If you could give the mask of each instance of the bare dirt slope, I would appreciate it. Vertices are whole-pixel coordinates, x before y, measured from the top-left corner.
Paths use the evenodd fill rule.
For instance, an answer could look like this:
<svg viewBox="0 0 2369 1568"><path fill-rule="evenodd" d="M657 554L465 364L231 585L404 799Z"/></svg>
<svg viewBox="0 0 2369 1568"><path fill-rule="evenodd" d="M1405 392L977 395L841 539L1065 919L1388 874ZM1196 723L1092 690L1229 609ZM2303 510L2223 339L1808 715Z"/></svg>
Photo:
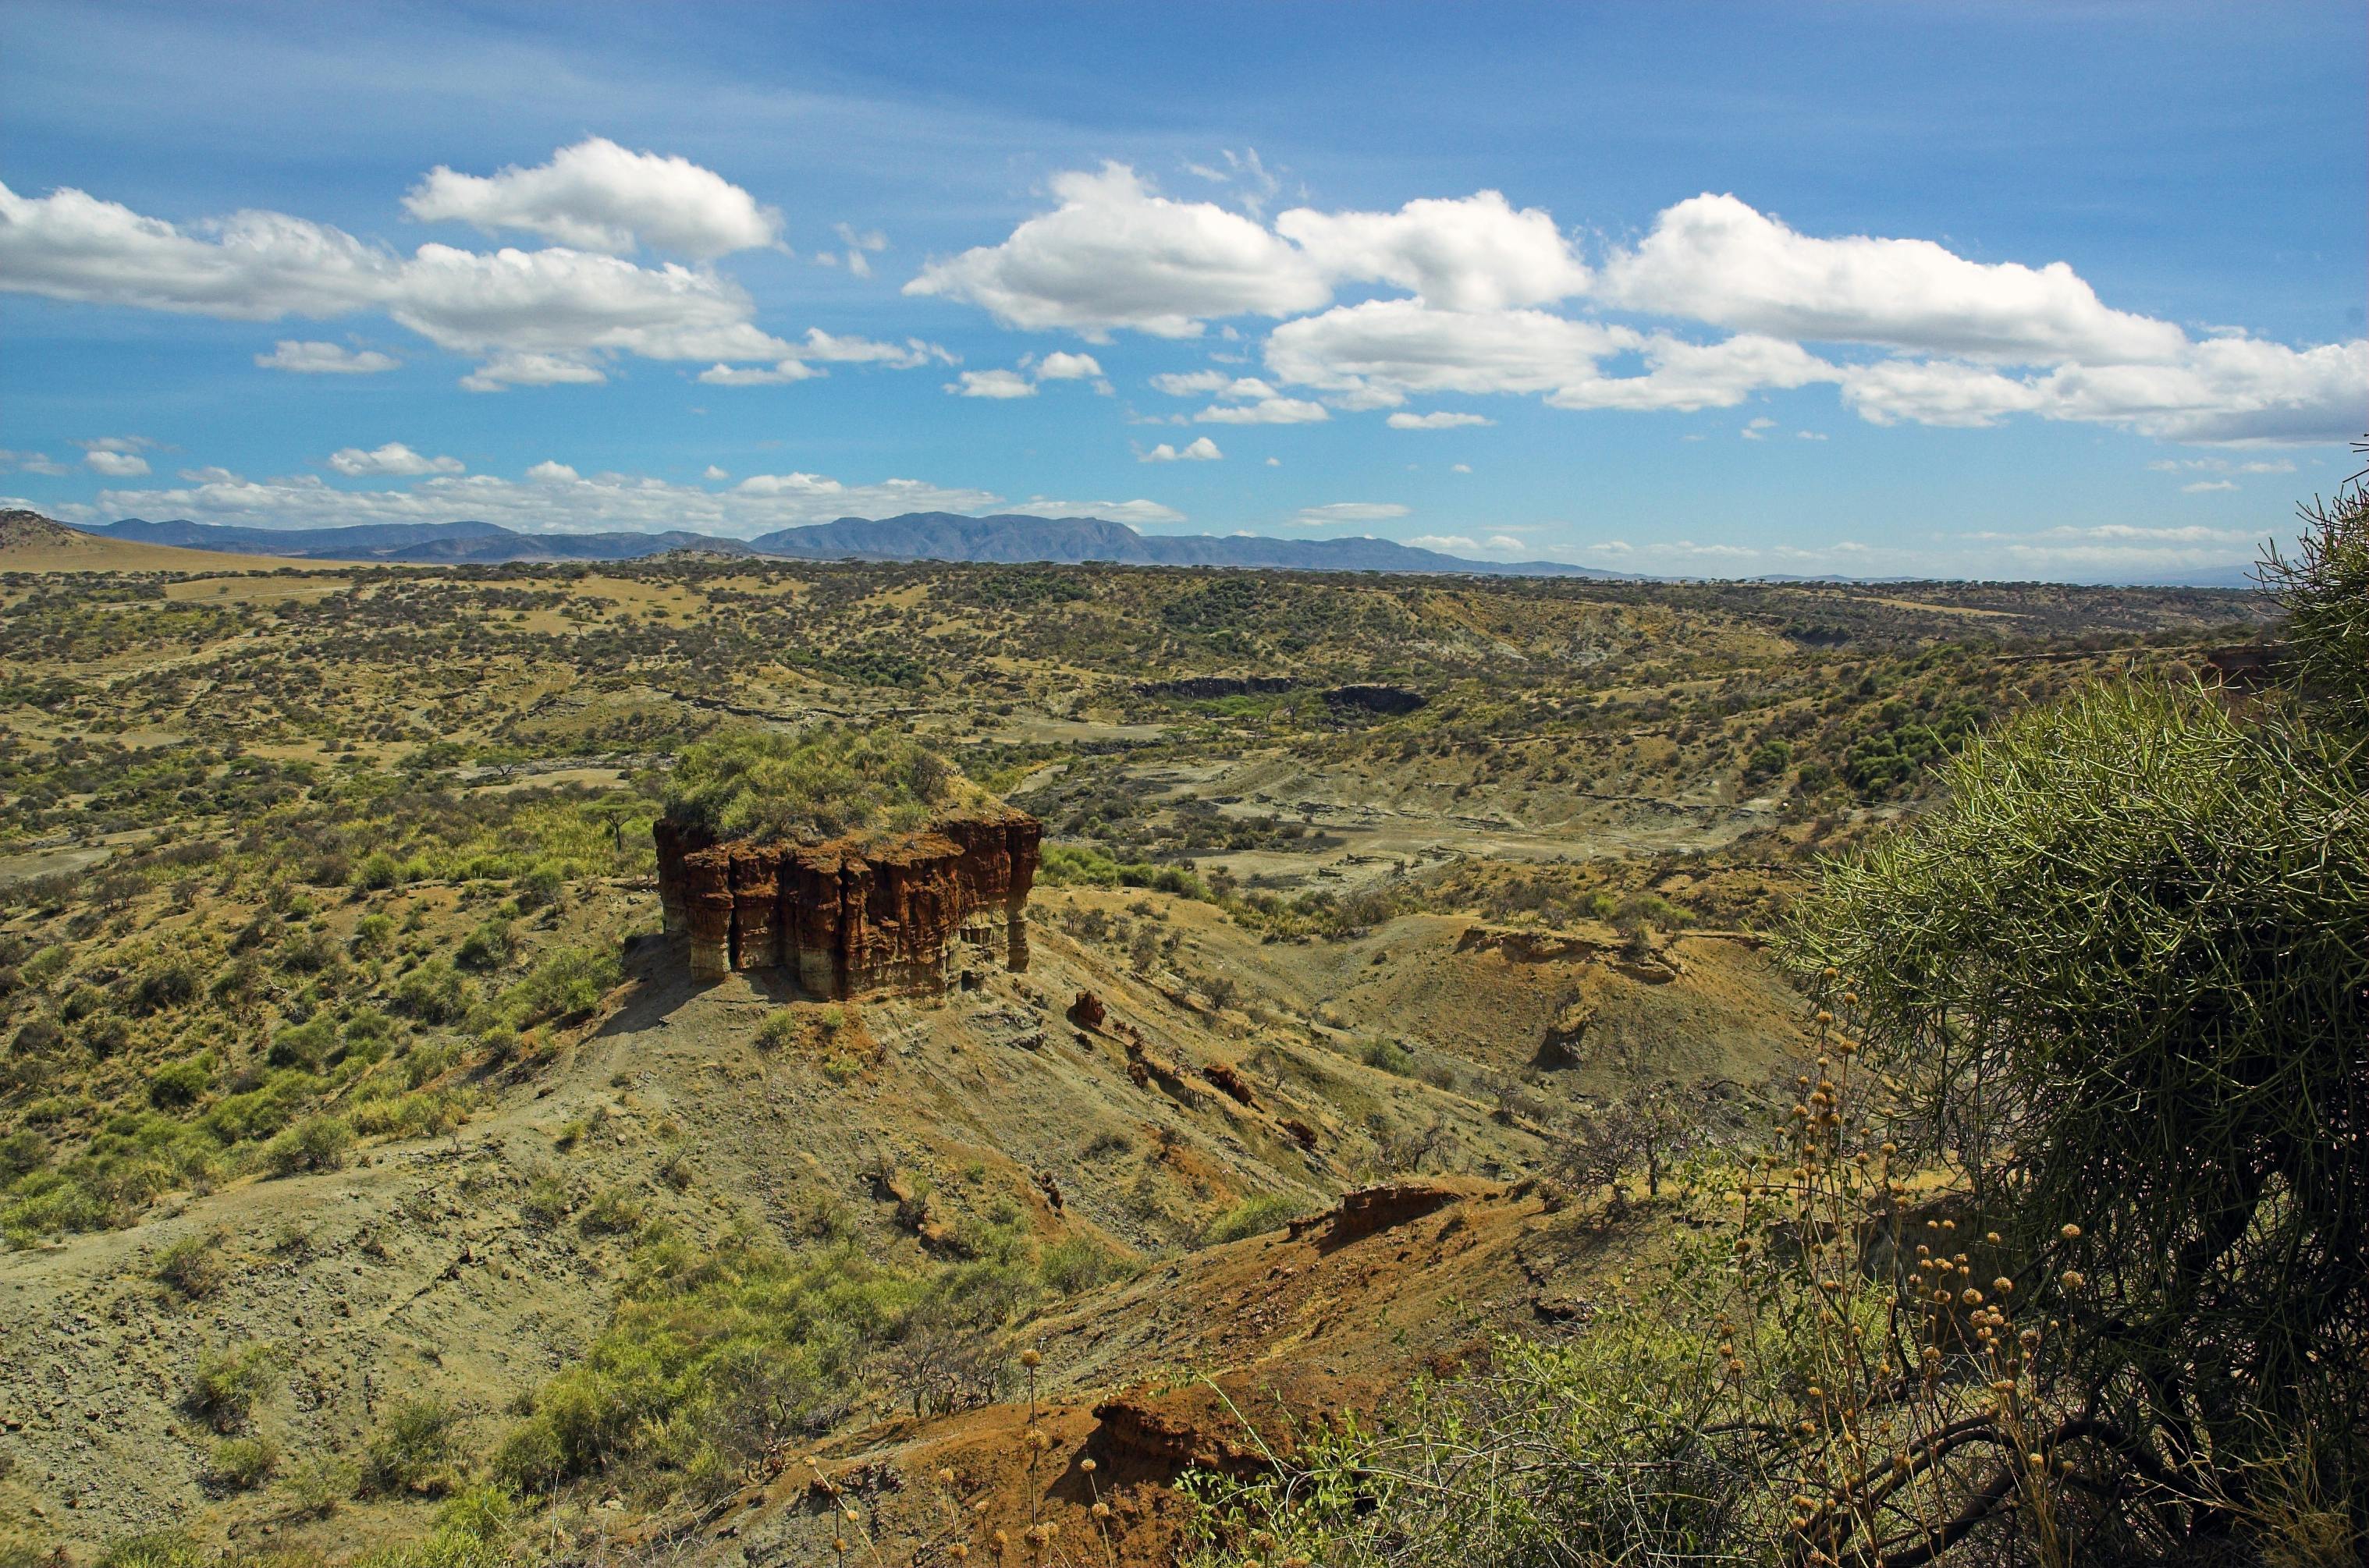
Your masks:
<svg viewBox="0 0 2369 1568"><path fill-rule="evenodd" d="M216 1428L189 1397L205 1355L269 1345L277 1368L253 1424L295 1464L315 1456L351 1461L389 1401L430 1392L456 1402L486 1443L508 1424L507 1406L571 1360L603 1325L635 1224L663 1218L696 1237L740 1224L797 1246L822 1229L853 1230L876 1252L923 1256L985 1214L1018 1212L1043 1241L1079 1235L1151 1266L1024 1328L1047 1356L1042 1386L1082 1422L1114 1391L1159 1376L1184 1389L1200 1370L1338 1379L1369 1396L1430 1356L1478 1345L1493 1322L1527 1317L1540 1284L1515 1258L1539 1206L1484 1183L1454 1190L1464 1217L1348 1244L1314 1233L1191 1251L1208 1222L1254 1195L1275 1197L1278 1213L1318 1210L1407 1159L1516 1180L1546 1158L1550 1130L1487 1091L1482 1074L1520 1070L1570 993L1752 1031L1762 1065L1784 1037L1778 985L1745 948L1689 941L1631 981L1592 943L1516 959L1472 921L1413 916L1354 942L1262 943L1198 903L1155 895L1053 889L1040 895L1030 973L981 972L974 989L830 1008L792 1000L777 977L758 973L695 988L676 946L644 937L600 1015L535 1064L486 1081L492 1105L452 1137L380 1145L334 1173L241 1183L169 1202L151 1222L0 1257L0 1402L10 1412L0 1523L32 1537L88 1545L193 1516L244 1539L262 1528L330 1548L366 1538L389 1505L349 1504L326 1523L301 1523L269 1495L215 1495L204 1479ZM1136 966L1062 931L1064 909L1150 910L1180 933L1176 967ZM187 1236L211 1239L229 1274L204 1299L186 1300L154 1276L159 1250ZM1434 1041L1422 1073L1367 1060L1364 1025ZM1180 971L1240 976L1244 1004L1219 1011ZM799 1024L785 1045L761 1046L759 1025L784 1011ZM617 927L646 918L647 894L615 892ZM1582 1086L1546 1073L1533 1092L1579 1104ZM898 1413L887 1397L853 1413L859 1425ZM1072 1015L1080 991L1101 1002L1098 1023ZM1330 997L1341 1027L1309 1015Z"/></svg>

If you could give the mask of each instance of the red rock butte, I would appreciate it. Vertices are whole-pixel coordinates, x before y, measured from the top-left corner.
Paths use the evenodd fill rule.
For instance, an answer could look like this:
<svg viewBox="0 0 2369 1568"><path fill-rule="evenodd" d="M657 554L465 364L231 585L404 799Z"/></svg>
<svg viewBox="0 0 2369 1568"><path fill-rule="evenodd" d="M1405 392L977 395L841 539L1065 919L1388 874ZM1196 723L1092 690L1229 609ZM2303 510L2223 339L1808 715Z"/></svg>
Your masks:
<svg viewBox="0 0 2369 1568"><path fill-rule="evenodd" d="M944 990L973 956L995 959L1017 972L1028 967L1026 902L1038 864L1041 823L1016 809L991 807L943 818L916 831L885 835L855 834L816 844L716 840L704 829L662 818L653 826L665 930L688 934L690 971L696 979L716 979L734 970L787 969L807 995L827 1000L882 991L926 992Z"/></svg>

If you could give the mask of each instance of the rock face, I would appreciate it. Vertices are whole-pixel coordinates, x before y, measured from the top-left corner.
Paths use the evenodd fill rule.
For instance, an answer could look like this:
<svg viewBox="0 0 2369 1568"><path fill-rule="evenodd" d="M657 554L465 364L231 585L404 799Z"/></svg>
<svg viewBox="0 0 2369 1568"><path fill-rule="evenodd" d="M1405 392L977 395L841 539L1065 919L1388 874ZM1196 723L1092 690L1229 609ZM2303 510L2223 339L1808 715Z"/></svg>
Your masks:
<svg viewBox="0 0 2369 1568"><path fill-rule="evenodd" d="M874 991L929 991L943 989L968 953L999 960L1016 972L1028 967L1025 904L1037 866L1042 825L1017 811L995 810L941 819L916 832L878 837L857 835L817 844L714 841L697 829L662 819L654 826L661 907L668 932L687 933L692 973L700 979L716 979L734 970L786 968L808 995L830 1000Z"/></svg>

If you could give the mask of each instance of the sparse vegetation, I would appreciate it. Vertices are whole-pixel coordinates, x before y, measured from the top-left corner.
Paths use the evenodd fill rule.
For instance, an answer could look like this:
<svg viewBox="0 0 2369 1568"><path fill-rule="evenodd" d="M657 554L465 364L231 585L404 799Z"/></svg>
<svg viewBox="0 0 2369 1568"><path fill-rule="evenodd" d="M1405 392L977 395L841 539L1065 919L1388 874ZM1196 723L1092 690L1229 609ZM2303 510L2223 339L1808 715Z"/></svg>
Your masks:
<svg viewBox="0 0 2369 1568"><path fill-rule="evenodd" d="M35 1280L120 1246L132 1297L46 1297L64 1392L109 1355L160 1383L160 1485L307 1563L302 1540L374 1541L374 1568L532 1562L556 1536L676 1521L752 1479L899 1554L967 1542L974 1560L1103 1560L1109 1482L1021 1426L1010 1467L893 1493L828 1457L815 1486L801 1459L891 1415L921 1424L1001 1403L1090 1411L1101 1377L1189 1393L1203 1363L1300 1333L1293 1370L1339 1360L1350 1389L1439 1368L1394 1418L1395 1443L1427 1412L1572 1454L1653 1464L1681 1434L1605 1392L1624 1376L1718 1398L1717 1252L1652 1310L1618 1305L1615 1266L1660 1279L1798 1036L1787 996L1750 946L1811 887L1818 855L1852 853L1889 813L1926 818L2005 719L2053 704L2109 669L2150 681L2260 630L2256 601L2226 594L1980 587L1697 586L683 560L183 578L0 578L0 1230ZM980 971L944 996L808 1001L761 974L687 1001L664 985L649 825L666 808L724 833L796 836L910 826L973 788L1013 792L1047 824L1031 972ZM1358 1185L1448 1177L1545 1184L1344 1246L1283 1228ZM1807 1340L1748 1361L1762 1411L1801 1413ZM2333 1459L2275 1469L2299 1516L2325 1514ZM172 1246L130 1236L63 1238L187 1212ZM978 1516L1023 1474L1045 1512ZM10 1441L57 1475L60 1423ZM1423 1315L1397 1311L1401 1275L1439 1286ZM98 1481L69 1524L122 1506L123 1487ZM161 1536L139 1550L177 1565L214 1549ZM1356 1490L1379 1530L1410 1497ZM1738 1317L1738 1345L1781 1343L1774 1321ZM1454 1370L1510 1321L1527 1336ZM1109 1339L1109 1360L1080 1373L1074 1346Z"/></svg>

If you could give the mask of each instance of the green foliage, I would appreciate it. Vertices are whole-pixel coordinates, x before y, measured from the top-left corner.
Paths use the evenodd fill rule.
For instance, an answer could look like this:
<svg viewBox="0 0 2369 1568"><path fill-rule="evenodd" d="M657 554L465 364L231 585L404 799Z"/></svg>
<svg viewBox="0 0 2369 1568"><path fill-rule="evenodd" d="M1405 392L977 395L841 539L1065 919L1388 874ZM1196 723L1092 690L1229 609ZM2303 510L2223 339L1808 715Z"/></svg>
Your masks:
<svg viewBox="0 0 2369 1568"><path fill-rule="evenodd" d="M469 987L464 978L444 958L428 960L401 978L393 990L391 1000L397 1010L430 1024L455 1022L464 1015L468 1005Z"/></svg>
<svg viewBox="0 0 2369 1568"><path fill-rule="evenodd" d="M1196 873L1178 866L1143 862L1120 862L1090 846L1046 844L1041 851L1038 878L1049 886L1128 887L1143 888L1206 901L1210 896L1207 885Z"/></svg>
<svg viewBox="0 0 2369 1568"><path fill-rule="evenodd" d="M1747 757L1744 771L1745 779L1754 782L1761 782L1781 775L1791 764L1792 754L1791 746L1782 738L1772 738L1757 746Z"/></svg>
<svg viewBox="0 0 2369 1568"><path fill-rule="evenodd" d="M799 1016L793 1009L782 1008L769 1013L755 1033L754 1041L761 1049L777 1051L795 1043L800 1032Z"/></svg>
<svg viewBox="0 0 2369 1568"><path fill-rule="evenodd" d="M252 1342L201 1354L194 1368L186 1402L192 1412L208 1421L217 1432L232 1433L247 1422L257 1406L279 1388L285 1358L278 1346L268 1342Z"/></svg>
<svg viewBox="0 0 2369 1568"><path fill-rule="evenodd" d="M196 1104L204 1094L212 1082L212 1067L206 1057L185 1059L166 1064L149 1076L147 1095L151 1104L160 1110L184 1109Z"/></svg>
<svg viewBox="0 0 2369 1568"><path fill-rule="evenodd" d="M1306 1428L1292 1463L1276 1473L1239 1481L1213 1471L1187 1472L1179 1484L1196 1505L1180 1560L1195 1568L1236 1564L1254 1539L1265 1562L1297 1559L1339 1568L1412 1564L1484 1568L1708 1561L1775 1563L1776 1552L1757 1553L1722 1526L1734 1486L1717 1474L1718 1456L1696 1433L1718 1381L1702 1338L1658 1315L1613 1302L1587 1333L1560 1345L1501 1339L1488 1372L1459 1383L1417 1382L1384 1428L1370 1429L1351 1417Z"/></svg>
<svg viewBox="0 0 2369 1568"><path fill-rule="evenodd" d="M360 1484L368 1491L383 1494L415 1492L441 1493L452 1489L455 1479L451 1470L460 1457L459 1432L460 1412L447 1401L433 1396L413 1396L396 1402L381 1418L365 1442Z"/></svg>
<svg viewBox="0 0 2369 1568"><path fill-rule="evenodd" d="M509 921L497 918L483 922L470 932L455 952L454 962L461 968L482 972L498 969L509 964L516 948L516 937Z"/></svg>
<svg viewBox="0 0 2369 1568"><path fill-rule="evenodd" d="M1310 1212L1314 1206L1305 1197L1278 1194L1257 1194L1243 1199L1212 1219L1203 1228L1198 1240L1201 1246L1216 1246L1282 1228L1289 1221Z"/></svg>
<svg viewBox="0 0 2369 1568"><path fill-rule="evenodd" d="M333 1170L341 1167L356 1138L350 1125L343 1118L330 1115L315 1115L273 1138L263 1148L263 1161L274 1175L288 1176L303 1172Z"/></svg>
<svg viewBox="0 0 2369 1568"><path fill-rule="evenodd" d="M641 1226L644 1206L633 1195L620 1188L612 1187L598 1194L578 1219L578 1228L588 1236L604 1236L630 1233Z"/></svg>
<svg viewBox="0 0 2369 1568"><path fill-rule="evenodd" d="M1085 1237L1071 1237L1043 1249L1038 1257L1037 1276L1046 1289L1058 1296L1071 1296L1117 1279L1129 1277L1137 1271L1134 1264Z"/></svg>
<svg viewBox="0 0 2369 1568"><path fill-rule="evenodd" d="M660 1235L639 1248L613 1322L579 1360L537 1393L533 1413L505 1436L493 1459L496 1475L520 1492L538 1493L590 1471L636 1466L665 1484L729 1486L745 1459L781 1434L820 1428L852 1407L865 1375L896 1342L932 1322L993 1328L1030 1296L1019 1258L1001 1247L978 1261L918 1273L886 1264L852 1244L795 1255L748 1239L732 1239L711 1252Z"/></svg>
<svg viewBox="0 0 2369 1568"><path fill-rule="evenodd" d="M669 780L666 806L669 816L724 838L807 839L857 830L903 829L917 826L967 787L944 760L906 737L830 724L794 737L774 731L732 731L686 748Z"/></svg>
<svg viewBox="0 0 2369 1568"><path fill-rule="evenodd" d="M2356 730L2369 727L2369 491L2357 478L2346 484L2330 502L2312 501L2300 510L2306 528L2291 558L2273 546L2268 553L2258 574L2283 611L2283 655L2292 678L2308 700L2325 705L2333 723Z"/></svg>
<svg viewBox="0 0 2369 1568"><path fill-rule="evenodd" d="M364 891L384 891L398 887L405 880L401 864L390 853L382 850L372 852L355 865L352 874L352 884L357 889Z"/></svg>
<svg viewBox="0 0 2369 1568"><path fill-rule="evenodd" d="M210 1454L206 1475L212 1483L231 1491L250 1491L262 1484L278 1466L280 1455L277 1446L264 1437L226 1437L215 1443Z"/></svg>
<svg viewBox="0 0 2369 1568"><path fill-rule="evenodd" d="M1368 1065L1397 1076L1411 1077L1415 1073L1415 1059L1404 1047L1396 1042L1379 1036L1367 1041L1360 1053L1361 1058Z"/></svg>
<svg viewBox="0 0 2369 1568"><path fill-rule="evenodd" d="M560 867L547 861L539 861L517 876L512 882L515 901L522 911L551 907L558 901L565 887L565 876Z"/></svg>
<svg viewBox="0 0 2369 1568"><path fill-rule="evenodd" d="M621 978L618 961L612 955L586 948L565 946L550 950L527 977L503 993L499 1005L502 1014L514 1027L524 1028L544 1021L575 1022L593 1013L604 993Z"/></svg>
<svg viewBox="0 0 2369 1568"><path fill-rule="evenodd" d="M217 1289L227 1271L222 1253L225 1237L220 1231L191 1233L160 1248L151 1262L151 1272L157 1280L186 1300L200 1300Z"/></svg>
<svg viewBox="0 0 2369 1568"><path fill-rule="evenodd" d="M168 1529L144 1532L113 1542L94 1560L94 1568L200 1568L209 1561L206 1553L197 1541L182 1530Z"/></svg>
<svg viewBox="0 0 2369 1568"><path fill-rule="evenodd" d="M1916 829L1830 872L1802 910L1792 962L1827 994L1856 986L1854 1016L1876 1059L1903 1081L1917 1128L1975 1173L1983 1221L2029 1242L2074 1222L2099 1238L2105 1262L2088 1288L2080 1374L2130 1430L2180 1456L2200 1423L2224 1464L2369 1396L2369 1093L2361 1042L2369 1036L2369 827L2353 763L2306 734L2247 727L2205 695L2115 686L2034 715L1971 747L1953 773L1950 802Z"/></svg>
<svg viewBox="0 0 2369 1568"><path fill-rule="evenodd" d="M302 1024L286 1026L275 1033L266 1058L269 1066L297 1069L307 1072L317 1071L339 1042L335 1022L325 1016L317 1015Z"/></svg>
<svg viewBox="0 0 2369 1568"><path fill-rule="evenodd" d="M200 1116L199 1126L225 1144L269 1138L284 1128L320 1096L327 1083L316 1075L292 1069L268 1070L258 1087L221 1097Z"/></svg>

